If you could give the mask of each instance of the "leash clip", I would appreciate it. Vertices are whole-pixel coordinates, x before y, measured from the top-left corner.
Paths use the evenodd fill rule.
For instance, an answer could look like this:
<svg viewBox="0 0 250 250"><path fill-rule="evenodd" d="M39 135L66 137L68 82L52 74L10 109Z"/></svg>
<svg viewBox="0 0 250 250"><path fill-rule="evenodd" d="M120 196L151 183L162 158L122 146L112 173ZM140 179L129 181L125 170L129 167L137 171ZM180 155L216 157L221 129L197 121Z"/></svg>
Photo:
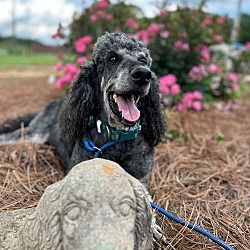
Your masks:
<svg viewBox="0 0 250 250"><path fill-rule="evenodd" d="M100 154L102 154L102 150L100 148L93 146L95 147L91 147L94 149L98 151L99 151Z"/></svg>

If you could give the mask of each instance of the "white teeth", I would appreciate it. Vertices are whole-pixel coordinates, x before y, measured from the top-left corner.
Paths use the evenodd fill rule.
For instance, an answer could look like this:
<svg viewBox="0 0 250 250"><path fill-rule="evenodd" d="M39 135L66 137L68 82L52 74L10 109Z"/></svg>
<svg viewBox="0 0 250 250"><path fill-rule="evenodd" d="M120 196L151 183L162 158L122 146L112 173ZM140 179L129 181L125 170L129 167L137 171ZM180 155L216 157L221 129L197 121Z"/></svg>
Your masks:
<svg viewBox="0 0 250 250"><path fill-rule="evenodd" d="M114 93L113 96L114 101L117 103L117 98L118 98L116 93Z"/></svg>
<svg viewBox="0 0 250 250"><path fill-rule="evenodd" d="M137 104L140 98L138 97L136 101Z"/></svg>
<svg viewBox="0 0 250 250"><path fill-rule="evenodd" d="M133 102L135 102L135 98L133 94L131 97L131 98Z"/></svg>

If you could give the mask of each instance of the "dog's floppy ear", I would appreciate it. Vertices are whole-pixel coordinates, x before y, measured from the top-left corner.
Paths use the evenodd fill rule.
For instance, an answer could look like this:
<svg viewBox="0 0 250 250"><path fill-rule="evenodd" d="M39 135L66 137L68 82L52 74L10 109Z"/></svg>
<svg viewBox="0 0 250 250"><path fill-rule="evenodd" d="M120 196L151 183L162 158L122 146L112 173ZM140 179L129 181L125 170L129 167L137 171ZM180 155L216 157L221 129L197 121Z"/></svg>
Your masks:
<svg viewBox="0 0 250 250"><path fill-rule="evenodd" d="M161 140L165 133L167 127L163 111L163 106L161 102L160 103L159 89L159 85L157 77L156 77L154 73L153 76L151 80L151 84L149 92L146 96L140 99L139 107L141 114L140 119L142 127L142 132L145 138L149 141L151 145L157 145Z"/></svg>
<svg viewBox="0 0 250 250"><path fill-rule="evenodd" d="M83 133L87 126L89 121L89 117L95 113L95 109L94 100L98 100L98 90L96 90L98 83L98 78L95 63L89 63L81 66L81 70L76 79L72 84L70 88L67 96L62 106L60 114L60 127L64 137L68 142L73 142L77 139L82 138Z"/></svg>

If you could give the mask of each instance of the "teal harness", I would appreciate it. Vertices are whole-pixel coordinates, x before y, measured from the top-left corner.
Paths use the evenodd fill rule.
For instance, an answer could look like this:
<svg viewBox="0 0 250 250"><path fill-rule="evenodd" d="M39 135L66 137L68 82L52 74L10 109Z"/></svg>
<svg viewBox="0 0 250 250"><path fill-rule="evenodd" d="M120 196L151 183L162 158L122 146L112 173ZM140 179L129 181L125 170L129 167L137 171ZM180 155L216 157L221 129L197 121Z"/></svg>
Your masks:
<svg viewBox="0 0 250 250"><path fill-rule="evenodd" d="M141 132L141 126L139 122L140 121L138 121L133 129L125 130L118 130L111 127L101 122L100 120L96 119L92 116L91 116L89 120L89 122L88 127L92 128L96 125L97 130L99 134L103 134L107 133L107 134L109 138L111 140L100 147L96 146L93 141L86 139L83 140L84 145L87 151L95 153L94 158L98 158L103 151L109 147L118 143L122 142L136 139Z"/></svg>

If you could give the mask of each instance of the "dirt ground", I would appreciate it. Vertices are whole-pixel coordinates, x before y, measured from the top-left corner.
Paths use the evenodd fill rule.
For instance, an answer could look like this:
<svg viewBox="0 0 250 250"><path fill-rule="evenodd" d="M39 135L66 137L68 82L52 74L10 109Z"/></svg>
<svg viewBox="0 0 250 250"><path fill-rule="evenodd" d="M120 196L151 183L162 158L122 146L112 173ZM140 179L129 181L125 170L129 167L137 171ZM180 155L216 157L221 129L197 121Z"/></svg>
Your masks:
<svg viewBox="0 0 250 250"><path fill-rule="evenodd" d="M64 95L62 91L53 87L48 81L49 76L54 74L53 67L43 67L23 67L18 69L12 70L11 69L4 71L0 71L0 123L2 123L6 120L15 118L24 114L31 112L37 112L43 109L46 104Z"/></svg>
<svg viewBox="0 0 250 250"><path fill-rule="evenodd" d="M149 189L156 203L186 221L191 222L211 232L239 250L250 250L250 94L245 94L238 110L231 112L220 111L213 108L202 112L177 113L172 111L167 114L169 131L178 136L174 139L165 139L162 144L157 147L155 157L156 166L149 184ZM63 177L58 160L51 149L43 145L36 145L25 142L23 144L0 146L0 212L25 207L35 206L47 186ZM4 72L0 72L0 122L28 113L41 110L47 103L64 95L63 91L55 89L47 83L48 75L53 73L53 69L47 68L26 68L19 70L11 70ZM195 250L202 249L221 249L218 245L193 230L181 226L157 213L157 220L164 230L169 241L165 249L176 249L180 250L189 249Z"/></svg>

